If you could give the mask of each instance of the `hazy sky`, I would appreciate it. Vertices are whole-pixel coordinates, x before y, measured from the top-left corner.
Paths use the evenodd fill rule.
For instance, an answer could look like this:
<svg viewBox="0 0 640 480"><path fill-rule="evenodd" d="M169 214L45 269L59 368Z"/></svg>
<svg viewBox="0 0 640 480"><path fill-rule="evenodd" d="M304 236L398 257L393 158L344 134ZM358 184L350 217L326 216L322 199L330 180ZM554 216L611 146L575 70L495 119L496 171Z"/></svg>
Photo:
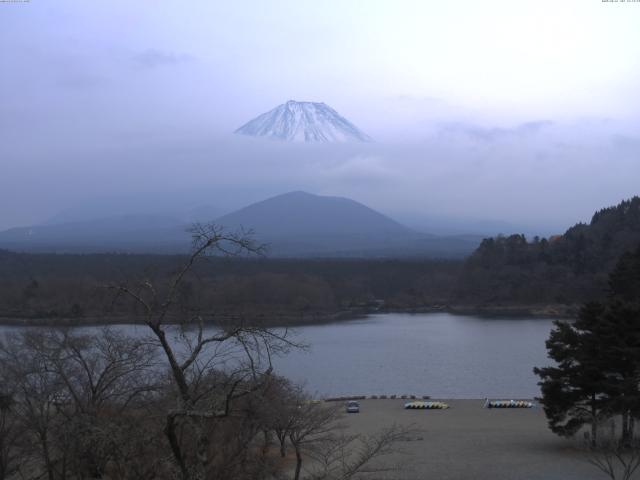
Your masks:
<svg viewBox="0 0 640 480"><path fill-rule="evenodd" d="M99 213L152 210L151 206L212 204L222 210L291 190L348 196L410 223L434 217L501 220L550 231L589 218L592 211L640 192L640 2L610 3L599 0L315 1L93 1L33 0L25 3L0 3L0 228L37 223L69 209L102 205ZM289 99L324 101L377 140L373 145L328 146L286 145L234 137L231 133L239 125Z"/></svg>

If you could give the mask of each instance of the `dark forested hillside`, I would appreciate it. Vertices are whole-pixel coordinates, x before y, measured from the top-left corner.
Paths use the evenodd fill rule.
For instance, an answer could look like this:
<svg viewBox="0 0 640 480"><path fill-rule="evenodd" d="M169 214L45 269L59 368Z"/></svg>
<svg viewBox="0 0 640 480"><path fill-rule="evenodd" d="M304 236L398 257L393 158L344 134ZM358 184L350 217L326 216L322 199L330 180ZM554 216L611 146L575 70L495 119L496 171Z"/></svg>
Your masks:
<svg viewBox="0 0 640 480"><path fill-rule="evenodd" d="M485 239L477 250L466 262L457 290L457 299L462 302L518 304L550 303L563 304L579 303L589 299L601 297L607 290L607 276L623 253L635 250L640 243L640 197L634 197L615 206L603 209L595 213L589 224L578 224L568 229L563 235L544 239L534 238L531 242L521 235Z"/></svg>
<svg viewBox="0 0 640 480"><path fill-rule="evenodd" d="M184 283L180 293L182 301L201 312L262 318L271 321L304 322L332 318L337 314L377 309L400 310L447 308L457 311L496 313L532 313L565 314L584 301L602 298L608 290L608 275L625 252L635 251L640 244L640 198L636 197L616 206L598 211L589 224L577 224L561 236L528 241L522 234L486 239L467 261L445 261L421 259L338 259L210 258L195 269L193 278ZM94 254L83 255L28 254L0 251L0 318L10 321L29 319L88 321L123 321L139 312L122 302L113 302L113 293L104 287L127 279L147 277L166 281L186 258L178 255ZM617 277L619 292L627 282L621 275Z"/></svg>
<svg viewBox="0 0 640 480"><path fill-rule="evenodd" d="M458 261L419 260L287 259L226 259L213 257L198 266L179 294L184 302L206 313L258 316L278 322L279 316L292 318L296 321L313 321L315 317L331 316L340 312L359 311L382 307L395 309L420 308L430 305L444 305L450 297L462 264ZM0 250L0 317L8 321L35 319L93 321L108 321L123 319L136 311L121 302L113 303L113 293L104 287L127 279L147 277L161 281L168 279L185 260L183 256L107 254L70 255L14 253Z"/></svg>

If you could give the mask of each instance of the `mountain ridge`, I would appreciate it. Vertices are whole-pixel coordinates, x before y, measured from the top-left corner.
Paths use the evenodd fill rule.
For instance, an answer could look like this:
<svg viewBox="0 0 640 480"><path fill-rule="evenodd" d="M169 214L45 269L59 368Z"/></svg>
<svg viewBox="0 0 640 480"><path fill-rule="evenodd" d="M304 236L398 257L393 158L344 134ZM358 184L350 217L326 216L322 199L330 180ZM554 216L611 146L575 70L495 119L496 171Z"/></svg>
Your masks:
<svg viewBox="0 0 640 480"><path fill-rule="evenodd" d="M416 232L366 205L345 197L316 195L301 191L293 191L265 199L254 203L216 219L216 222L227 227L251 227L257 234L266 233L280 237L299 232L302 226L310 235L331 233L368 235L374 232L386 234L415 236L427 235ZM274 209L277 209L276 219L265 217L265 214L274 216ZM322 219L317 215L325 215Z"/></svg>
<svg viewBox="0 0 640 480"><path fill-rule="evenodd" d="M230 230L252 230L256 242L268 245L268 254L277 257L405 257L409 256L451 258L467 255L479 244L481 237L450 236L440 237L416 231L363 204L348 198L316 195L300 191L294 191L268 198L212 220ZM183 220L149 215L127 215L117 217L67 223L16 228L0 232L0 247L19 251L73 253L112 252L141 253L186 253L189 249L191 237L186 230L189 224Z"/></svg>

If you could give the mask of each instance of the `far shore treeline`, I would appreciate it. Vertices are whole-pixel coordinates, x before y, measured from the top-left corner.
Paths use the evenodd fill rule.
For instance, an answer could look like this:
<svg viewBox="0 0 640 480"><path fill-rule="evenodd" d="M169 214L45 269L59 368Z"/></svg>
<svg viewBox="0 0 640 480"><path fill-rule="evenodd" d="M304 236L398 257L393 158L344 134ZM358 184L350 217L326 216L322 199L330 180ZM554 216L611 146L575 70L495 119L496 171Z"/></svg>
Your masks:
<svg viewBox="0 0 640 480"><path fill-rule="evenodd" d="M606 296L608 275L625 252L634 251L640 244L640 197L635 197L616 206L597 211L589 224L577 224L563 234L547 238L526 238L522 235L501 236L484 240L476 251L465 260L439 260L420 258L391 259L387 258L346 259L210 258L195 269L193 278L182 286L179 294L186 305L214 318L238 317L248 321L295 324L328 321L376 311L418 311L441 310L469 313L571 316L581 303ZM7 323L101 323L134 321L138 312L131 302L116 298L105 286L136 276L165 279L174 274L184 257L175 255L91 254L29 254L0 250L0 321Z"/></svg>

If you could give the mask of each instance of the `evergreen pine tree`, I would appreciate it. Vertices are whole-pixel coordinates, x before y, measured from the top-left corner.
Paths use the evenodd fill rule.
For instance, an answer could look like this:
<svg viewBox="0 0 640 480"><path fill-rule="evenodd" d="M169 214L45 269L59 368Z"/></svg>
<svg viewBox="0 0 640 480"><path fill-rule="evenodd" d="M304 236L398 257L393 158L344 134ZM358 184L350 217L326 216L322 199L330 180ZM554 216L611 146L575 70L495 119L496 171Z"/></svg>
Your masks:
<svg viewBox="0 0 640 480"><path fill-rule="evenodd" d="M595 444L597 437L597 426L606 411L608 403L606 378L601 369L601 361L597 335L594 331L603 312L603 306L598 303L591 303L583 306L578 320L573 323L557 321L546 343L549 357L557 363L555 367L534 368L534 373L541 377L540 385L542 394L541 402L544 408L550 428L556 434L568 437L572 436L585 425L591 425L591 441Z"/></svg>
<svg viewBox="0 0 640 480"><path fill-rule="evenodd" d="M632 439L635 418L640 418L640 247L636 252L623 255L609 278L610 290L608 298L603 302L593 302L585 305L574 322L556 322L549 339L546 343L549 357L557 363L555 367L535 368L534 372L541 378L542 403L552 431L563 436L571 436L586 424L591 425L591 440L595 446L597 435L597 424L602 419L615 416L621 419L621 440L626 443Z"/></svg>

